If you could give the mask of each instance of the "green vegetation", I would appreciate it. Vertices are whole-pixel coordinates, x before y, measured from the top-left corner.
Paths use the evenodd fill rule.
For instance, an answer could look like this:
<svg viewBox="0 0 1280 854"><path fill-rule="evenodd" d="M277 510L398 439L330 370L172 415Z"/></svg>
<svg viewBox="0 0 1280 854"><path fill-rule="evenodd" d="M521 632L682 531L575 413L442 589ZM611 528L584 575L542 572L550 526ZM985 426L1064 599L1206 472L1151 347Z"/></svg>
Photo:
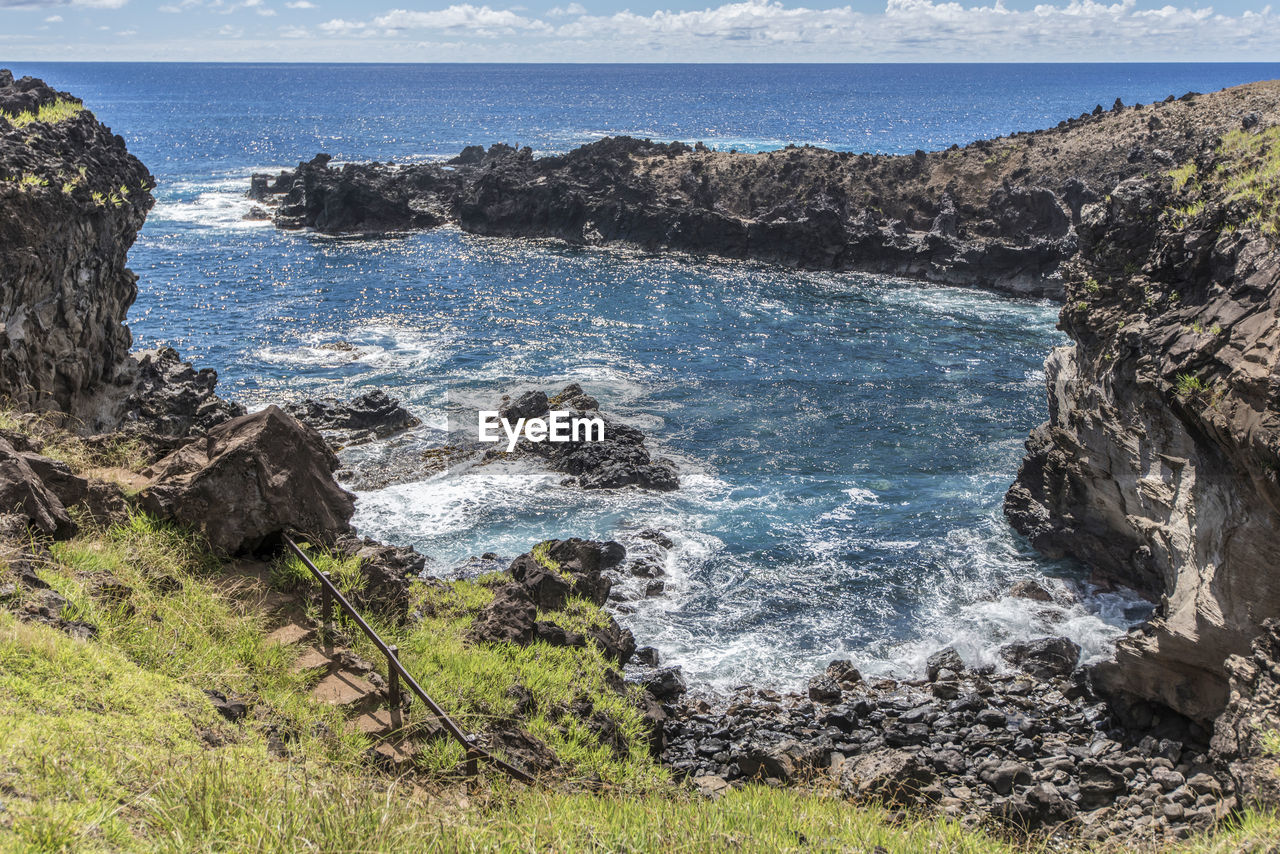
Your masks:
<svg viewBox="0 0 1280 854"><path fill-rule="evenodd" d="M1088 292L1095 295L1099 293L1101 289L1100 283L1094 278L1091 276L1085 278L1084 285Z"/></svg>
<svg viewBox="0 0 1280 854"><path fill-rule="evenodd" d="M1175 389L1177 396L1185 398L1196 397L1208 391L1208 386L1201 378L1189 373L1180 373L1175 376Z"/></svg>
<svg viewBox="0 0 1280 854"><path fill-rule="evenodd" d="M38 122L50 124L57 123L71 119L85 111L83 104L79 100L61 99L49 104L43 105L34 111L30 110L21 112L17 114L0 111L0 116L16 127L23 128Z"/></svg>
<svg viewBox="0 0 1280 854"><path fill-rule="evenodd" d="M1231 209L1223 230L1250 227L1272 240L1280 240L1280 125L1260 130L1235 130L1224 135L1215 152L1215 166L1206 172L1198 171L1194 164L1187 164L1168 173L1173 180L1173 189L1189 200L1171 211L1173 225L1182 228L1204 210L1207 200Z"/></svg>
<svg viewBox="0 0 1280 854"><path fill-rule="evenodd" d="M1170 171L1168 174L1172 179L1172 184L1174 192L1181 192L1190 180L1195 177L1197 171L1197 167L1194 161L1190 161Z"/></svg>
<svg viewBox="0 0 1280 854"><path fill-rule="evenodd" d="M468 645L463 637L476 611L492 598L485 586L464 582L423 584L415 587L413 607L427 616L411 627L380 626L427 689L471 730L518 718L511 686L522 685L535 708L522 712L527 728L555 751L563 766L562 783L525 789L491 773L466 791L454 782L460 751L445 740L419 755L417 777L395 779L364 762L365 736L346 732L341 713L309 698L309 676L291 671L295 651L266 643L267 625L247 580L209 557L198 537L139 516L57 545L38 571L69 602L63 616L97 625L99 636L86 642L0 610L0 787L0 851L262 851L837 852L993 852L997 854L1046 850L1038 843L1015 844L937 817L893 815L877 807L851 806L822 785L810 790L747 787L711 801L673 784L648 756L631 702L605 687L606 664L594 649ZM1265 851L1280 831L1275 815L1248 814L1213 837L1186 844L1179 852ZM565 713L567 705L585 700L617 722L630 746L617 751ZM237 725L218 717L202 691L207 687L246 698L252 712ZM575 599L554 617L588 620L589 604ZM316 561L336 574L345 562L316 549ZM281 560L270 576L289 578Z"/></svg>
<svg viewBox="0 0 1280 854"><path fill-rule="evenodd" d="M539 566L548 571L563 576L564 574L559 563L555 559L550 556L550 548L553 541L543 541L534 546L531 552L532 556Z"/></svg>

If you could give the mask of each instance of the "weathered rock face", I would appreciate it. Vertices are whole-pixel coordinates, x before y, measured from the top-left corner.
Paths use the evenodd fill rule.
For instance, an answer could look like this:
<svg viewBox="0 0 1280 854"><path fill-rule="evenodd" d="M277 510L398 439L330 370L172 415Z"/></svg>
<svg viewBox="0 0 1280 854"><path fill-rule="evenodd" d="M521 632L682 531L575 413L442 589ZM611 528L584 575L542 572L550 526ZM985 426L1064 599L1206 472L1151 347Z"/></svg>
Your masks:
<svg viewBox="0 0 1280 854"><path fill-rule="evenodd" d="M0 70L0 394L22 408L54 410L79 414L85 395L94 387L111 382L126 358L132 340L124 318L136 295L135 276L126 267L126 254L153 203L150 191L155 182L144 165L126 151L124 142L84 110L56 121L15 124L14 115L59 103L79 104L79 100L30 78L15 81L9 72Z"/></svg>
<svg viewBox="0 0 1280 854"><path fill-rule="evenodd" d="M329 166L325 155L277 176L254 176L249 195L261 201L280 200L273 219L282 228L310 227L331 233L403 230L452 222L472 233L513 237L553 237L575 244L628 243L651 249L668 249L777 262L807 268L878 272L1034 295L1061 296L1060 264L1077 254L1075 230L1083 205L1101 199L1119 180L1158 171L1192 156L1201 142L1240 123L1241 115L1274 112L1280 96L1277 83L1259 83L1205 96L1189 96L1139 108L1117 107L1061 123L1057 128L933 152L899 156L858 155L808 147L756 154L714 152L702 147L611 137L559 156L534 158L529 148L471 146L448 164Z"/></svg>
<svg viewBox="0 0 1280 854"><path fill-rule="evenodd" d="M5 439L0 439L0 505L6 513L20 515L31 528L46 535L64 536L74 532L74 526L61 500L46 484L34 468L53 461L34 454L20 452Z"/></svg>
<svg viewBox="0 0 1280 854"><path fill-rule="evenodd" d="M1212 746L1215 757L1228 766L1240 799L1245 804L1273 808L1280 803L1280 753L1276 748L1280 735L1280 720L1276 717L1280 704L1280 620L1272 619L1265 622L1249 656L1232 656L1226 664L1230 677L1230 694L1227 708L1216 722Z"/></svg>
<svg viewBox="0 0 1280 854"><path fill-rule="evenodd" d="M1098 668L1098 683L1108 689L1157 700L1204 723L1221 711L1229 696L1225 658L1246 653L1264 618L1280 613L1280 417L1280 256L1273 191L1280 148L1279 114L1274 112L1203 150L1194 163L1163 180L1132 179L1117 185L1104 204L1084 208L1081 227L1082 263L1070 280L1061 325L1076 343L1053 352L1046 365L1051 420L1031 435L1025 462L1005 502L1010 521L1047 555L1076 555L1102 576L1162 598L1155 620L1119 643L1116 664Z"/></svg>
<svg viewBox="0 0 1280 854"><path fill-rule="evenodd" d="M222 399L216 394L217 374L212 368L196 369L171 348L163 348L132 354L121 365L113 385L98 390L82 407L85 426L94 430L123 432L143 440L156 451L164 453L174 449L193 436L203 436L214 426L245 414L243 405Z"/></svg>
<svg viewBox="0 0 1280 854"><path fill-rule="evenodd" d="M348 532L354 509L354 497L337 486L332 477L338 461L318 434L273 406L262 411L225 422L156 464L152 483L139 498L149 512L184 523L202 532L214 548L229 554L256 549L274 535L286 530L329 541Z"/></svg>

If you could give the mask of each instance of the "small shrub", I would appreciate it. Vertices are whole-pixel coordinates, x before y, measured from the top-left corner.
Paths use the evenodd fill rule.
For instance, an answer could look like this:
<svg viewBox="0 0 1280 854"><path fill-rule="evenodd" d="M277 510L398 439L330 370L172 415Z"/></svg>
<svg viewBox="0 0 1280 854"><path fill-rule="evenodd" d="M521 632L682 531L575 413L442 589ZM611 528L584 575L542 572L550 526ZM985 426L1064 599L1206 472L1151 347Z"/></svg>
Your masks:
<svg viewBox="0 0 1280 854"><path fill-rule="evenodd" d="M1207 385L1201 378L1189 373L1180 373L1175 376L1175 390L1178 396L1184 398L1195 397L1205 393L1208 389Z"/></svg>

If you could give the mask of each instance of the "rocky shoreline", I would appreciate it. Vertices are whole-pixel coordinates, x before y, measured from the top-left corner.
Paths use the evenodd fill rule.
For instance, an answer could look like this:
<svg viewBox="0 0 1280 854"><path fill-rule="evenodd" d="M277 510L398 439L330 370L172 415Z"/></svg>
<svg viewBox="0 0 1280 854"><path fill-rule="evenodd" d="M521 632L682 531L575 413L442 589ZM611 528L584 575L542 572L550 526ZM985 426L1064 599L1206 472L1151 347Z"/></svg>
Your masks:
<svg viewBox="0 0 1280 854"><path fill-rule="evenodd" d="M52 541L75 535L77 519L122 520L136 507L199 532L219 555L273 554L283 532L303 532L341 557L359 557L357 603L399 623L421 620L430 607L470 620L469 644L595 648L612 663L610 687L642 707L655 756L710 797L746 782L833 787L844 796L1042 835L1160 841L1183 838L1249 806L1280 803L1274 736L1280 690L1280 606L1275 579L1279 468L1277 208L1264 193L1239 193L1280 175L1279 86L1260 84L1143 107L1116 106L1039 133L899 159L803 149L746 156L631 140L606 140L561 157L534 159L527 150L470 148L446 167L330 166L323 156L275 179L255 178L255 197L277 198L276 224L332 231L382 231L454 221L474 233L557 237L579 243L618 241L837 269L869 269L1048 296L1067 286L1063 325L1076 343L1049 358L1050 421L1028 440L1028 457L1005 506L1012 522L1046 553L1079 555L1104 575L1164 596L1156 618L1121 643L1117 663L1082 669L1070 640L1048 637L1002 650L1009 671L971 667L949 648L931 658L925 679L865 679L852 661L834 661L800 697L743 686L728 697L689 696L678 668L666 667L611 616L636 597L660 594L665 537L645 530L634 545L571 539L541 542L509 562L477 558L484 602L413 601L410 582L428 569L424 555L356 536L333 447L411 428L413 416L384 395L298 404L296 417L275 406L251 414L216 395L216 373L186 365L172 349L132 355L125 315L137 292L124 258L152 202L148 172L88 111L32 128L0 118L1 391L15 407L15 428L0 430L0 523L10 575L0 598L20 615L86 639L96 627L64 616L65 601L30 568ZM639 432L611 420L611 440L594 447L521 448L587 488L677 488L675 467L651 457ZM515 716L486 732L487 743L542 771L555 759ZM0 71L0 113L72 101L72 96ZM503 402L507 414L541 414L554 405L594 414L599 404L574 385L551 397L537 390ZM609 718L579 700L562 712L617 751L629 750ZM103 477L120 442L144 462L127 485ZM79 473L43 452L73 436L93 462Z"/></svg>
<svg viewBox="0 0 1280 854"><path fill-rule="evenodd" d="M277 175L254 175L247 194L265 207L253 215L284 229L308 228L328 234L379 234L451 224L477 235L558 239L574 245L628 244L644 248L760 260L809 269L863 271L1040 297L1063 298L1062 266L1079 254L1077 230L1084 207L1102 200L1120 181L1158 174L1189 159L1250 116L1275 116L1280 104L1280 84L1258 83L1206 95L1190 94L1147 105L1101 107L1049 129L910 155L870 155L794 146L759 154L711 151L703 146L610 137L560 155L535 158L528 148L470 146L445 164L333 164L325 153Z"/></svg>

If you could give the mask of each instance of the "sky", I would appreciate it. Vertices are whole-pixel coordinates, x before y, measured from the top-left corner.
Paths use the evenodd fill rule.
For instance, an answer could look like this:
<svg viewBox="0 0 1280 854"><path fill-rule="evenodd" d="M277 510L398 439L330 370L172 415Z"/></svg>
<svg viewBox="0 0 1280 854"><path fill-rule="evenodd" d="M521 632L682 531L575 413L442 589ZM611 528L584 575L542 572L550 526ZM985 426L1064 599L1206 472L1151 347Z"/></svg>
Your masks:
<svg viewBox="0 0 1280 854"><path fill-rule="evenodd" d="M459 61L659 62L1280 61L1280 14L1254 0L1233 0L1212 6L1176 0L1174 4L1135 0L1110 3L1091 0L980 0L974 3L927 0L864 0L845 4L803 0L533 0L529 2L413 2L401 0L0 0L0 64L25 60L420 62Z"/></svg>

